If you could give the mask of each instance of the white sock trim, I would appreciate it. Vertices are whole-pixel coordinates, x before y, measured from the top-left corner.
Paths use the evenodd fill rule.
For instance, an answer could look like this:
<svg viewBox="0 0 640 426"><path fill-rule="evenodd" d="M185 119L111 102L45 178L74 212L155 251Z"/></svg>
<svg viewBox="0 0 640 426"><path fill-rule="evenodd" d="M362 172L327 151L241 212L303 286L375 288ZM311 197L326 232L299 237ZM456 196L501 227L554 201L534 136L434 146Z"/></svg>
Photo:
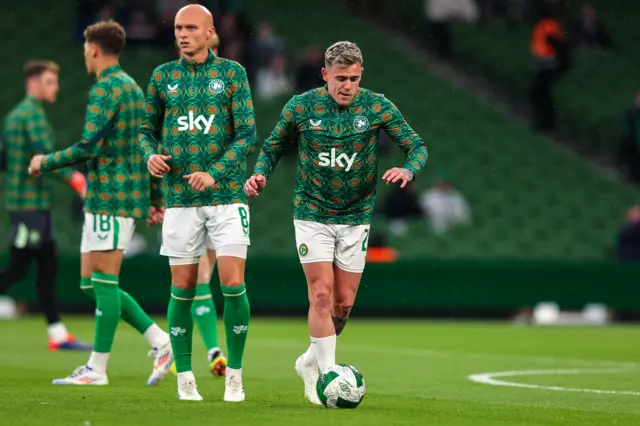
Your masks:
<svg viewBox="0 0 640 426"><path fill-rule="evenodd" d="M226 374L227 376L234 375L242 375L242 368L238 369L235 369L227 367L226 370Z"/></svg>
<svg viewBox="0 0 640 426"><path fill-rule="evenodd" d="M147 341L152 348L159 348L170 342L169 335L156 324L154 322L143 334L143 336Z"/></svg>
<svg viewBox="0 0 640 426"><path fill-rule="evenodd" d="M92 352L88 361L87 364L92 370L99 374L106 375L107 366L110 353L104 353Z"/></svg>
<svg viewBox="0 0 640 426"><path fill-rule="evenodd" d="M330 336L319 338L310 337L312 349L315 355L321 373L325 373L328 369L336 364L336 334Z"/></svg>

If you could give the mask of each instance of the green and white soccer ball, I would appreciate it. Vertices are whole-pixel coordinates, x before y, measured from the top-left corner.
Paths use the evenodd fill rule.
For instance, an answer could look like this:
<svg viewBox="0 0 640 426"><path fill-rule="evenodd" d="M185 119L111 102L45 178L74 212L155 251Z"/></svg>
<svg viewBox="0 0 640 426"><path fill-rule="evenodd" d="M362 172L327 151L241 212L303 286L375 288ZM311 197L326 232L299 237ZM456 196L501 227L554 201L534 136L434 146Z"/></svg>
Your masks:
<svg viewBox="0 0 640 426"><path fill-rule="evenodd" d="M318 396L325 407L330 408L339 408L343 409L352 408L356 408L362 401L365 395L365 384L363 376L357 369L352 366L344 364L339 364L331 367L326 373L320 375L316 387Z"/></svg>

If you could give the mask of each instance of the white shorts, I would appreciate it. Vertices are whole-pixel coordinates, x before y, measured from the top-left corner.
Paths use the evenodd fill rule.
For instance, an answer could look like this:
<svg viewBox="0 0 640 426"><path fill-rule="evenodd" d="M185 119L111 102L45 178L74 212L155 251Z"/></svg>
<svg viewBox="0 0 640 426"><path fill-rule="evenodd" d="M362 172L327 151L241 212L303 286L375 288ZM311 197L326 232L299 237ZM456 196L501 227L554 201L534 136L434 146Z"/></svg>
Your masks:
<svg viewBox="0 0 640 426"><path fill-rule="evenodd" d="M347 272L363 273L366 261L366 255L370 225L346 225L324 224L312 221L294 220L295 235L299 258L301 263L332 262L341 269Z"/></svg>
<svg viewBox="0 0 640 426"><path fill-rule="evenodd" d="M246 247L250 245L250 238L249 234L250 224L249 207L245 204L232 204L216 206L180 208L170 208L165 211L162 233L162 246L159 254L172 258L178 258L182 260L171 264L181 264L198 263L200 256L208 250L215 250L218 257L226 255L246 258ZM226 254L224 247L229 246L245 246L244 254L237 248Z"/></svg>
<svg viewBox="0 0 640 426"><path fill-rule="evenodd" d="M135 230L135 221L133 218L117 216L101 215L95 215L91 213L85 212L85 217L82 232L80 253L86 253L100 251L104 251L121 250L126 251L129 245Z"/></svg>

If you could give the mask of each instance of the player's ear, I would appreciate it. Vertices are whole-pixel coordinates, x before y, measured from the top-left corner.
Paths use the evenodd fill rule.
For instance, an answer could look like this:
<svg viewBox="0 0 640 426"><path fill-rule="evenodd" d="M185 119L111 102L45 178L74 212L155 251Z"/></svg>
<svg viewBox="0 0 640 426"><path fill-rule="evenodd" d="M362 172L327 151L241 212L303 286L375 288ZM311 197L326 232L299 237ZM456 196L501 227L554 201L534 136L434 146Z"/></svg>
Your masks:
<svg viewBox="0 0 640 426"><path fill-rule="evenodd" d="M323 79L326 82L328 82L328 71L323 67L321 71Z"/></svg>

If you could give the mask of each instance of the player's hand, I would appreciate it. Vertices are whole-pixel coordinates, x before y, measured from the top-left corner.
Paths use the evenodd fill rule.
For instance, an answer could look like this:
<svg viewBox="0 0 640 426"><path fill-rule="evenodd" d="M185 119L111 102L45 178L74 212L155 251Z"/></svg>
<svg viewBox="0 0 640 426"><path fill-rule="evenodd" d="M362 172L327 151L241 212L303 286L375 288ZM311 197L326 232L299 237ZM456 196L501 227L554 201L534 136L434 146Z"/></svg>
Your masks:
<svg viewBox="0 0 640 426"><path fill-rule="evenodd" d="M150 209L149 216L147 219L147 225L149 226L158 225L162 223L164 219L165 208L163 207L159 207L151 206Z"/></svg>
<svg viewBox="0 0 640 426"><path fill-rule="evenodd" d="M395 183L401 180L402 182L400 186L403 189L409 181L413 180L414 176L413 172L405 168L393 168L386 171L382 178L382 179L387 181L387 185L391 183Z"/></svg>
<svg viewBox="0 0 640 426"><path fill-rule="evenodd" d="M192 188L193 190L201 192L215 185L215 181L213 177L207 172L197 172L187 175L183 176L184 179L188 179L188 183Z"/></svg>
<svg viewBox="0 0 640 426"><path fill-rule="evenodd" d="M149 160L147 165L149 171L151 175L157 178L161 178L162 176L170 171L170 167L165 163L170 160L171 160L172 156L160 155L156 154L151 156Z"/></svg>
<svg viewBox="0 0 640 426"><path fill-rule="evenodd" d="M32 176L40 176L41 172L41 166L42 160L44 156L42 155L35 155L31 160L30 165L28 169L28 173Z"/></svg>
<svg viewBox="0 0 640 426"><path fill-rule="evenodd" d="M264 176L260 174L252 176L246 181L244 189L245 193L250 197L257 197L262 190L263 190L266 185L266 180Z"/></svg>

